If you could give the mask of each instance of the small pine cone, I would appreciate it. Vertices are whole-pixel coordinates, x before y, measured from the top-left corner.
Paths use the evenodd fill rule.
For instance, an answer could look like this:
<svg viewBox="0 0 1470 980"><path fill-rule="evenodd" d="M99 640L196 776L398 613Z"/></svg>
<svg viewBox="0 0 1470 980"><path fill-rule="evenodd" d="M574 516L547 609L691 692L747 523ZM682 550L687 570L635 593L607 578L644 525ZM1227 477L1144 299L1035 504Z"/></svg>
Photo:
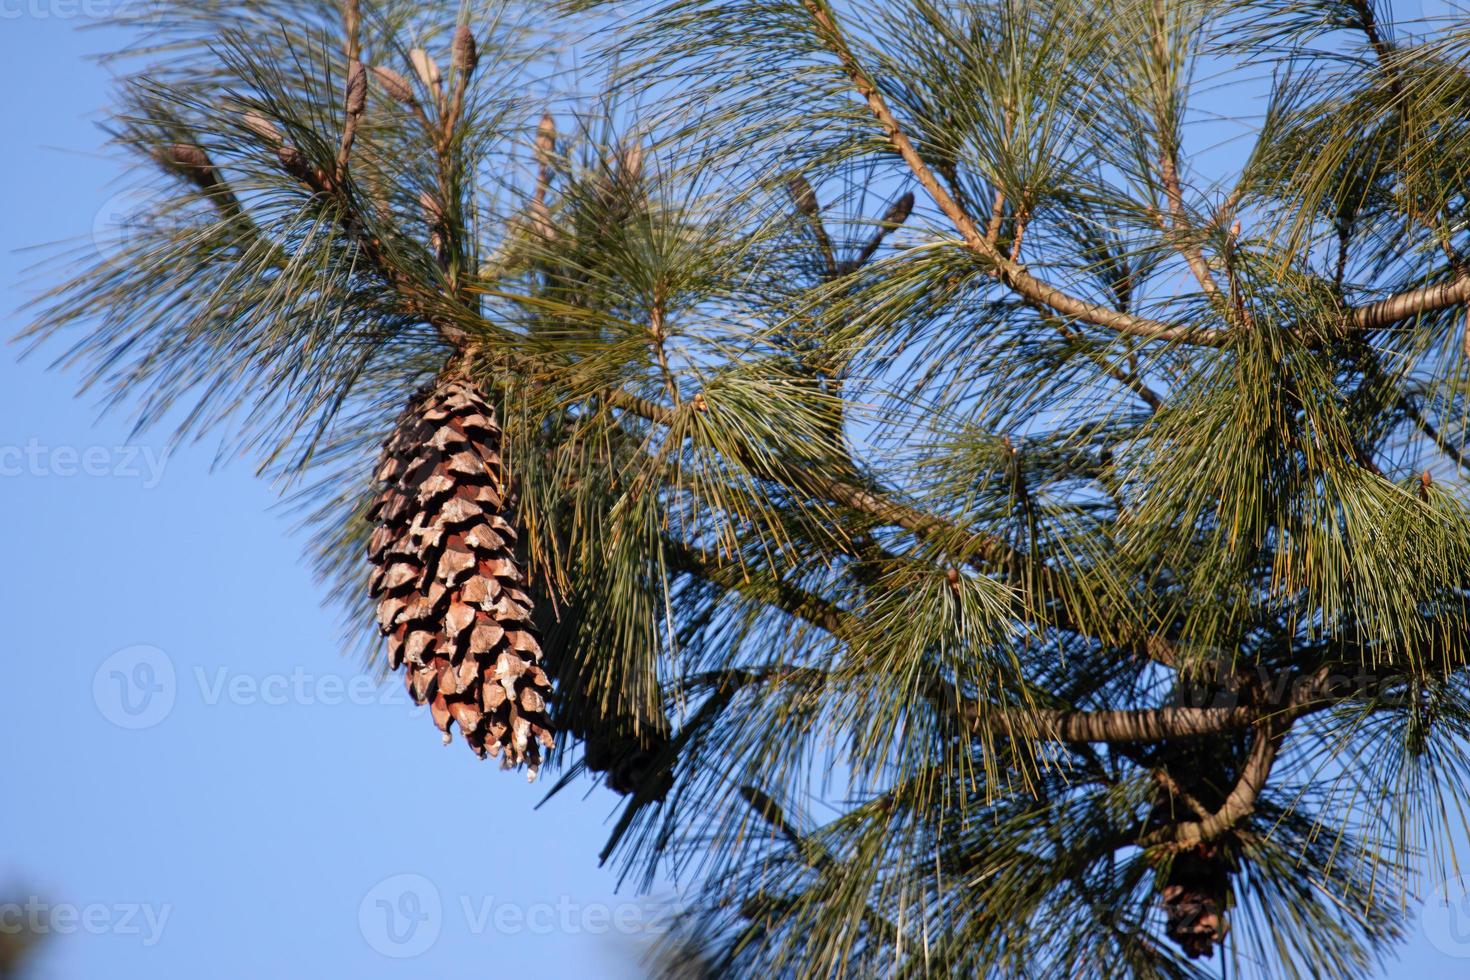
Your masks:
<svg viewBox="0 0 1470 980"><path fill-rule="evenodd" d="M479 57L476 43L471 29L466 25L461 24L455 30L451 45L452 67L458 71L465 74L473 73L478 63Z"/></svg>
<svg viewBox="0 0 1470 980"><path fill-rule="evenodd" d="M267 118L253 111L245 111L241 117L243 125L271 146L278 146L283 143L284 138L279 128Z"/></svg>
<svg viewBox="0 0 1470 980"><path fill-rule="evenodd" d="M911 192L907 192L891 205L882 219L885 225L896 226L902 225L911 214L915 203L915 195Z"/></svg>
<svg viewBox="0 0 1470 980"><path fill-rule="evenodd" d="M1200 846L1176 856L1160 895L1166 918L1166 933L1191 959L1211 956L1216 945L1223 941L1228 926L1225 915L1230 889L1230 866L1226 857L1209 845Z"/></svg>
<svg viewBox="0 0 1470 980"><path fill-rule="evenodd" d="M415 97L411 85L404 76L390 68L382 66L372 66L371 71L390 98L401 103L410 104L415 103Z"/></svg>
<svg viewBox="0 0 1470 980"><path fill-rule="evenodd" d="M366 70L360 61L353 61L349 67L345 91L345 108L347 113L354 116L361 115L365 108L366 101L367 83Z"/></svg>
<svg viewBox="0 0 1470 980"><path fill-rule="evenodd" d="M410 61L423 84L431 90L439 86L442 80L442 75L436 60L422 48L413 48L409 53Z"/></svg>
<svg viewBox="0 0 1470 980"><path fill-rule="evenodd" d="M203 189L208 190L214 187L218 181L217 173L207 153L198 145L187 143L172 143L162 149L158 155L159 159L167 166L190 180Z"/></svg>
<svg viewBox="0 0 1470 980"><path fill-rule="evenodd" d="M501 433L494 410L467 379L447 374L413 400L384 448L377 476L383 487L367 515L376 526L369 543L370 593L377 604L379 630L387 637L390 667L405 666L407 688L417 703L426 703L447 744L453 722L478 756L499 756L505 769L525 764L533 780L541 763L541 749L554 746L548 706L552 684L542 665L542 650L533 618L534 604L516 552L517 532L512 520L514 509L499 456Z"/></svg>
<svg viewBox="0 0 1470 980"><path fill-rule="evenodd" d="M550 112L545 112L539 122L535 139L535 152L538 164L543 169L551 166L555 152L556 136L556 128L554 119Z"/></svg>

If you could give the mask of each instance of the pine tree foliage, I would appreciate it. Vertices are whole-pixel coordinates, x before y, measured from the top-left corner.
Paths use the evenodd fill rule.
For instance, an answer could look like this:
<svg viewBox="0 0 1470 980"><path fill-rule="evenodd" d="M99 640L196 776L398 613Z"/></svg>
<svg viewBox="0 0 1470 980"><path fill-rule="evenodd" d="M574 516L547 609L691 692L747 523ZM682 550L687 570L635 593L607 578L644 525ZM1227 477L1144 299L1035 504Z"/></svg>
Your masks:
<svg viewBox="0 0 1470 980"><path fill-rule="evenodd" d="M675 878L689 901L668 970L727 976L1203 976L1210 959L1273 976L1365 977L1403 936L1414 897L1444 872L1470 781L1470 515L1463 477L1469 421L1470 22L1452 17L1400 23L1380 0L565 0L550 19L545 4L268 1L173 4L127 53L110 133L162 193L111 247L41 301L31 341L71 343L62 360L145 425L170 419L281 476L318 534L318 565L360 637L373 629L365 582L377 453L412 394L455 370L493 405L522 569L549 667L559 787L589 773L626 795L603 854L639 884ZM1228 153L1215 146L1222 110L1239 117Z"/></svg>

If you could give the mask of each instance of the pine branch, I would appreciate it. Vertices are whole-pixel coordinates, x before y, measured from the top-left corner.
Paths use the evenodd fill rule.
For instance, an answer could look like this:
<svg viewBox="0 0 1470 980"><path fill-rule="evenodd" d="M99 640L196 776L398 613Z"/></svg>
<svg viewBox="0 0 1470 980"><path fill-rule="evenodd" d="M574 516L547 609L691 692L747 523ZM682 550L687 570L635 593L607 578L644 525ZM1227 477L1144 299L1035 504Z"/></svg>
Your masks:
<svg viewBox="0 0 1470 980"><path fill-rule="evenodd" d="M848 47L825 0L803 0L818 34L836 57L894 146L926 191L960 233L967 247L988 263L997 279L1026 299L1083 322L1148 339L1219 347L1226 342L1226 333L1214 328L1193 328L1132 316L1073 297L1030 274L1023 266L1001 254L970 217L938 181L887 106L886 100Z"/></svg>

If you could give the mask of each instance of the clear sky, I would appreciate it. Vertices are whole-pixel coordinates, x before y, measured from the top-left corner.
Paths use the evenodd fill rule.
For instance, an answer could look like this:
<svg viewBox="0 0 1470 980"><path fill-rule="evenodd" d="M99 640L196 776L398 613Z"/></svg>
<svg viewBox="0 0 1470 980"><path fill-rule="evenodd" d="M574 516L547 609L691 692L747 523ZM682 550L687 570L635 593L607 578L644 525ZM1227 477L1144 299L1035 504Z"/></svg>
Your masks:
<svg viewBox="0 0 1470 980"><path fill-rule="evenodd" d="M428 719L412 709L396 683L380 689L338 650L338 619L300 559L302 545L273 490L241 462L216 468L213 444L167 450L162 431L131 439L125 417L100 417L95 402L74 397L77 375L45 369L59 345L19 363L16 348L0 349L0 595L9 679L0 688L0 735L10 747L0 816L0 929L35 895L55 914L55 933L35 963L39 978L474 977L498 974L543 978L639 976L638 951L657 922L656 906L630 893L616 894L614 873L596 866L617 798L605 791L563 794L533 813L544 789L478 761L460 744L443 749ZM57 273L25 274L35 256L19 248L106 231L129 206L118 160L102 155L95 122L109 95L104 73L84 57L117 45L118 35L84 28L114 0L0 0L0 333L10 337L25 324L16 307ZM1414 928L1410 943L1384 976L1421 979L1470 975L1470 917L1440 909Z"/></svg>
<svg viewBox="0 0 1470 980"><path fill-rule="evenodd" d="M165 432L131 439L125 417L100 418L95 400L74 398L78 375L46 370L59 345L18 363L14 345L0 348L0 597L9 680L0 687L0 735L9 749L0 798L0 904L0 928L13 921L33 892L59 912L55 934L35 963L42 978L479 977L503 967L509 977L640 977L639 951L656 916L596 863L617 798L607 791L565 793L533 812L545 789L475 758L461 743L443 748L430 720L413 709L396 681L378 688L339 647L339 620L301 560L303 542L269 486L241 461L214 468L214 444L187 446L167 455ZM89 238L128 211L119 161L100 153L99 110L108 102L107 76L84 56L118 45L118 34L83 29L105 0L0 0L0 333L10 338L25 324L16 307L57 274L27 275L37 255L17 251L47 241Z"/></svg>

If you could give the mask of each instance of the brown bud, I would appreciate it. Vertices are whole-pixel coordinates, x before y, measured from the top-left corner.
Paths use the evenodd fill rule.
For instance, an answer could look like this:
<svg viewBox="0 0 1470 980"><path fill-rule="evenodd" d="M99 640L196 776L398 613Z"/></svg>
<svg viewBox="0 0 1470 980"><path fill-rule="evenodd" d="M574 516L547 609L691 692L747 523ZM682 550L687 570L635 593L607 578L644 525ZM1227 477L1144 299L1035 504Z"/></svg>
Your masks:
<svg viewBox="0 0 1470 980"><path fill-rule="evenodd" d="M907 192L890 206L882 221L887 225L896 226L903 224L911 214L915 203L915 195L911 192Z"/></svg>
<svg viewBox="0 0 1470 980"><path fill-rule="evenodd" d="M1429 491L1433 483L1433 480L1430 472L1427 468L1420 476L1420 485L1418 493L1421 499L1427 501L1429 498Z"/></svg>
<svg viewBox="0 0 1470 980"><path fill-rule="evenodd" d="M268 119L252 111L247 111L242 114L241 119L242 124L270 145L276 146L282 143L283 135L277 126Z"/></svg>
<svg viewBox="0 0 1470 980"><path fill-rule="evenodd" d="M410 51L410 59L415 71L424 85L430 88L435 88L440 84L442 75L436 61L423 48L415 48Z"/></svg>
<svg viewBox="0 0 1470 980"><path fill-rule="evenodd" d="M451 62L454 69L466 74L473 73L478 63L478 55L477 46L472 32L468 26L461 24L455 30L451 47Z"/></svg>
<svg viewBox="0 0 1470 980"><path fill-rule="evenodd" d="M169 164L180 169L205 169L211 166L210 160L203 149L194 144L174 143L164 149L164 158Z"/></svg>
<svg viewBox="0 0 1470 980"><path fill-rule="evenodd" d="M556 132L555 122L551 114L547 111L543 116L538 126L535 143L535 149L538 163L544 167L549 167L555 152Z"/></svg>
<svg viewBox="0 0 1470 980"><path fill-rule="evenodd" d="M295 147L289 144L283 144L278 148L277 155L283 170L305 182L311 183L313 175L310 166L300 151Z"/></svg>
<svg viewBox="0 0 1470 980"><path fill-rule="evenodd" d="M643 160L643 148L636 143L623 151L620 162L623 176L629 183L636 183L641 175Z"/></svg>
<svg viewBox="0 0 1470 980"><path fill-rule="evenodd" d="M365 70L361 62L354 61L349 68L345 93L345 106L347 114L360 115L365 108L367 84Z"/></svg>
<svg viewBox="0 0 1470 980"><path fill-rule="evenodd" d="M707 400L703 393L696 393L692 398L691 403L694 409L701 413L708 413L709 407Z"/></svg>
<svg viewBox="0 0 1470 980"><path fill-rule="evenodd" d="M1241 221L1237 218L1233 223L1230 229L1230 237L1233 239L1238 238L1241 233L1242 227Z"/></svg>
<svg viewBox="0 0 1470 980"><path fill-rule="evenodd" d="M796 206L803 214L812 219L817 219L820 214L820 207L814 190L804 176L798 174L789 179L787 183L788 190L791 195Z"/></svg>
<svg viewBox="0 0 1470 980"><path fill-rule="evenodd" d="M391 99L406 104L413 104L415 99L411 85L403 75L389 68L381 66L374 66L370 69Z"/></svg>
<svg viewBox="0 0 1470 980"><path fill-rule="evenodd" d="M443 211L437 198L428 191L422 191L419 196L419 200L425 222L431 226L437 226L443 224Z"/></svg>
<svg viewBox="0 0 1470 980"><path fill-rule="evenodd" d="M212 163L203 149L197 145L184 143L172 143L159 152L159 159L167 166L181 173L202 188L208 188L214 185L217 179Z"/></svg>

